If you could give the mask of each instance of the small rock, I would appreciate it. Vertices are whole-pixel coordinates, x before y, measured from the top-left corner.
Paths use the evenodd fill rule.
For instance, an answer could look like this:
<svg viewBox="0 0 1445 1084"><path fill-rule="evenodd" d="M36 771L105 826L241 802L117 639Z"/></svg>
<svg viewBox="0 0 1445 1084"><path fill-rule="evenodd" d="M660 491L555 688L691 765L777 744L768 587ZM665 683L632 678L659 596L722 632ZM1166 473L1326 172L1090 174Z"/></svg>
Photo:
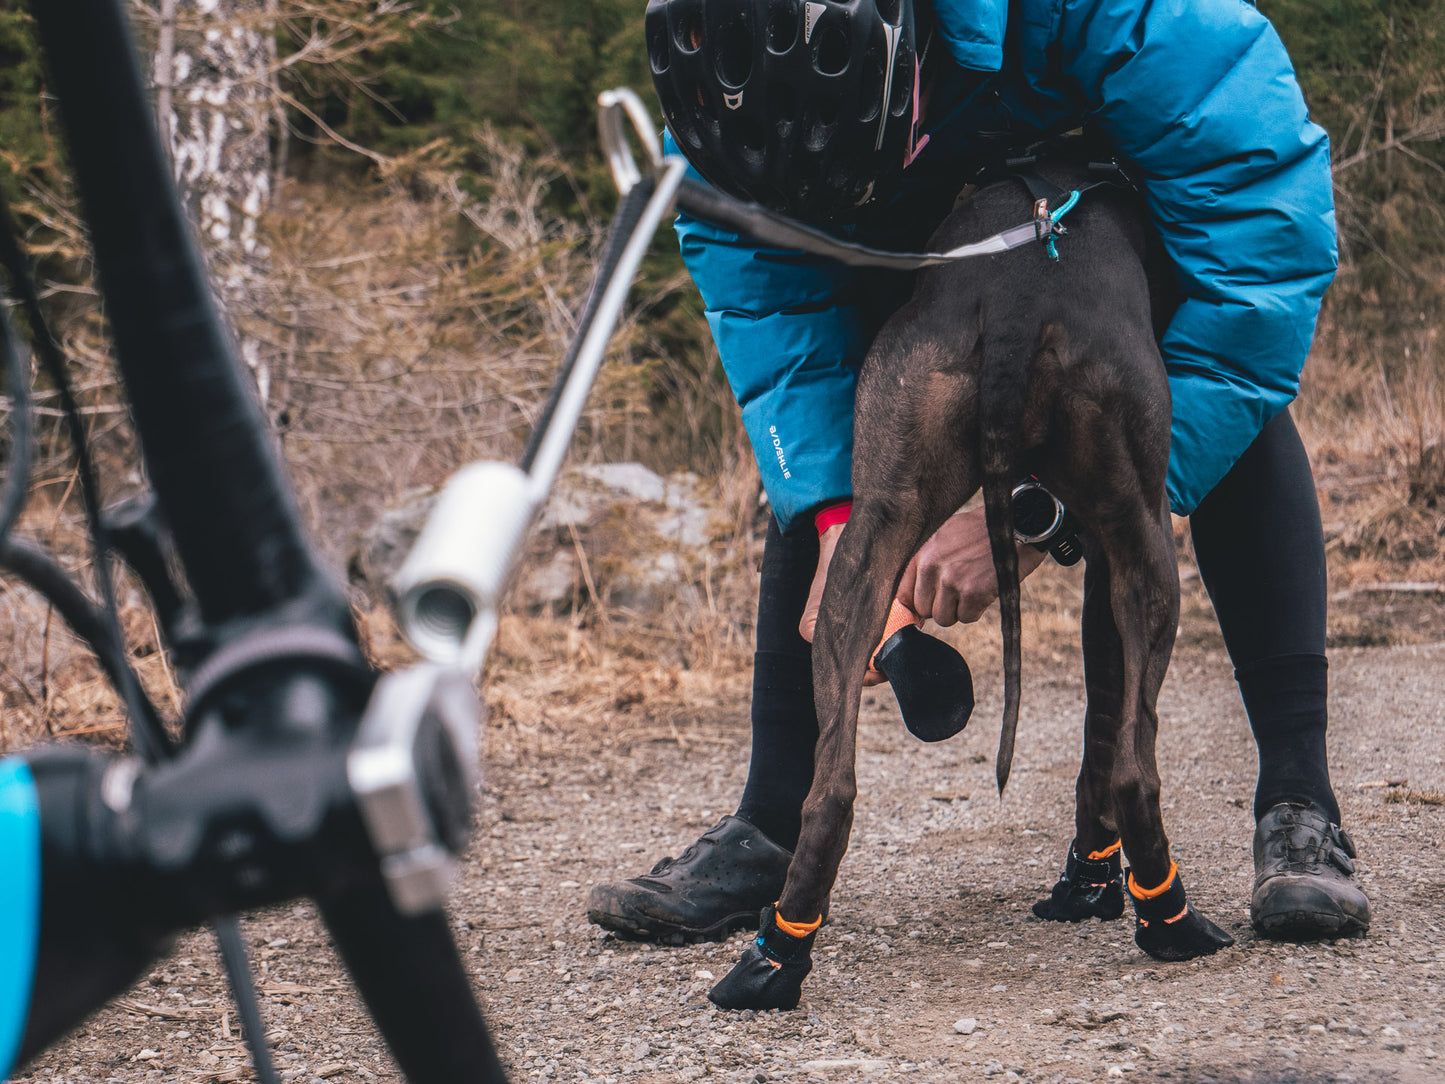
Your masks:
<svg viewBox="0 0 1445 1084"><path fill-rule="evenodd" d="M644 1059L651 1053L651 1046L645 1042L638 1042L631 1050L631 1054L634 1060L640 1061Z"/></svg>
<svg viewBox="0 0 1445 1084"><path fill-rule="evenodd" d="M506 972L504 976L504 981L511 983L524 981L526 977L525 970L519 967L514 967Z"/></svg>
<svg viewBox="0 0 1445 1084"><path fill-rule="evenodd" d="M1323 1034L1325 1033L1327 1029L1325 1025L1317 1024L1311 1024L1307 1029L1310 1033Z"/></svg>
<svg viewBox="0 0 1445 1084"><path fill-rule="evenodd" d="M956 1032L965 1035L970 1035L975 1031L978 1025L976 1018L962 1018L954 1022L953 1028Z"/></svg>
<svg viewBox="0 0 1445 1084"><path fill-rule="evenodd" d="M714 975L710 970L704 969L700 969L695 972L695 977L702 980L706 980L710 981L714 980Z"/></svg>

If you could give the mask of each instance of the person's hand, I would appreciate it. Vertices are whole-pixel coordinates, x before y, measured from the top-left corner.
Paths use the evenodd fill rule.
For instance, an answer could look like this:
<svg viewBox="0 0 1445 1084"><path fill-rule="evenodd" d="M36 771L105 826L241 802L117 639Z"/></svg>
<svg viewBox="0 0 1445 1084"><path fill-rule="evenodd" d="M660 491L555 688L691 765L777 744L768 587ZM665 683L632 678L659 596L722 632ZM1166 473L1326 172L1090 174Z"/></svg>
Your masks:
<svg viewBox="0 0 1445 1084"><path fill-rule="evenodd" d="M998 585L987 534L984 508L978 506L964 509L950 517L924 545L906 568L897 592L897 599L922 618L930 618L939 626L975 622L998 597ZM1047 555L1031 546L1016 543L1021 581L1042 563Z"/></svg>
<svg viewBox="0 0 1445 1084"><path fill-rule="evenodd" d="M819 557L816 571L799 625L799 633L809 644L813 641L820 604L827 577L828 568L839 537L845 524L840 521L827 526L819 533ZM881 684L887 680L885 676L870 665L865 674L864 683L865 687Z"/></svg>

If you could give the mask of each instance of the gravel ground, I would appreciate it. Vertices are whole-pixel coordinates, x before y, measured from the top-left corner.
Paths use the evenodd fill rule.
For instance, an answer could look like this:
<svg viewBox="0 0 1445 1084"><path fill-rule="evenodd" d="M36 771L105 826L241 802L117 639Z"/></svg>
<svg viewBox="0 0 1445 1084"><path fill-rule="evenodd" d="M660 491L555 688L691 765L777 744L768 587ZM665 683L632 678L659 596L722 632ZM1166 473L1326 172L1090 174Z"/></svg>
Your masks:
<svg viewBox="0 0 1445 1084"><path fill-rule="evenodd" d="M1368 938L1297 946L1256 940L1247 925L1254 751L1226 662L1190 643L1178 650L1161 702L1165 820L1194 903L1238 940L1217 956L1181 964L1156 963L1134 948L1129 921L1064 926L1035 921L1028 906L1051 886L1070 838L1082 695L1077 658L1026 655L1024 705L1012 782L1002 803L991 783L1001 680L976 668L981 704L967 733L941 746L923 746L905 734L888 693L869 694L860 734L860 796L853 838L799 1011L721 1014L704 999L707 988L730 967L743 943L666 948L614 941L584 922L584 899L593 882L639 873L732 810L747 767L742 682L698 718L622 741L598 740L588 718L554 719L561 740L544 752L493 728L480 831L454 894L453 920L504 1057L516 1081L958 1081L1398 1082L1445 1080L1445 868L1440 851L1445 792L1445 644L1332 651L1332 770L1375 913ZM19 1081L232 1081L250 1078L210 939L196 934L122 999L29 1069ZM251 915L245 925L284 1079L351 1083L396 1077L307 906Z"/></svg>

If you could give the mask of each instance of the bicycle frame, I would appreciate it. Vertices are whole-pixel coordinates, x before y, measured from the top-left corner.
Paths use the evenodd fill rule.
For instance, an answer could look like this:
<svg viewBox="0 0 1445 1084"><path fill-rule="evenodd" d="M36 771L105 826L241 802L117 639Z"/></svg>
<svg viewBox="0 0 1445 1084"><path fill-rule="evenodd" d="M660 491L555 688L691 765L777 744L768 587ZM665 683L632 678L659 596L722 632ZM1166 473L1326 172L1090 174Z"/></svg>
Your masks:
<svg viewBox="0 0 1445 1084"><path fill-rule="evenodd" d="M130 401L145 467L197 604L203 628L190 673L188 734L218 727L272 751L284 767L288 748L316 758L326 773L346 772L334 754L355 736L375 677L362 665L345 596L309 546L272 440L217 310L172 181L139 70L121 0L34 0L31 7L67 131L76 180L91 234L122 380ZM322 916L406 1078L422 1083L505 1080L442 911L403 914L388 883L376 875L323 885L316 893ZM304 682L322 690L330 739L317 753L314 719L291 719L287 691ZM217 884L233 872L218 867Z"/></svg>

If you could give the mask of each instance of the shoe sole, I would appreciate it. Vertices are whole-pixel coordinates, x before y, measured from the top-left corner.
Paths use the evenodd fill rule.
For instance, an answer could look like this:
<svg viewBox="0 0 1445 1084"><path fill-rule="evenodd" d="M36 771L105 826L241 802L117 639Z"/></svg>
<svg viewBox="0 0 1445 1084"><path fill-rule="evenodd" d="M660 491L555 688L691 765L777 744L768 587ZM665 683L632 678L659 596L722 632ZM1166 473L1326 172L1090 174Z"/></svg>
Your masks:
<svg viewBox="0 0 1445 1084"><path fill-rule="evenodd" d="M1367 932L1368 924L1341 914L1298 910L1278 913L1264 918L1251 920L1255 929L1267 939L1285 941L1307 941L1357 936Z"/></svg>
<svg viewBox="0 0 1445 1084"><path fill-rule="evenodd" d="M760 919L759 911L752 911L733 913L706 927L694 928L659 922L654 919L609 911L589 910L587 914L588 921L624 940L686 944L725 940L738 929L756 929Z"/></svg>
<svg viewBox="0 0 1445 1084"><path fill-rule="evenodd" d="M1286 941L1305 941L1354 936L1367 932L1369 925L1368 904L1362 909L1346 905L1347 901L1333 894L1312 879L1282 875L1257 889L1251 901L1251 921L1254 928L1267 938Z"/></svg>

